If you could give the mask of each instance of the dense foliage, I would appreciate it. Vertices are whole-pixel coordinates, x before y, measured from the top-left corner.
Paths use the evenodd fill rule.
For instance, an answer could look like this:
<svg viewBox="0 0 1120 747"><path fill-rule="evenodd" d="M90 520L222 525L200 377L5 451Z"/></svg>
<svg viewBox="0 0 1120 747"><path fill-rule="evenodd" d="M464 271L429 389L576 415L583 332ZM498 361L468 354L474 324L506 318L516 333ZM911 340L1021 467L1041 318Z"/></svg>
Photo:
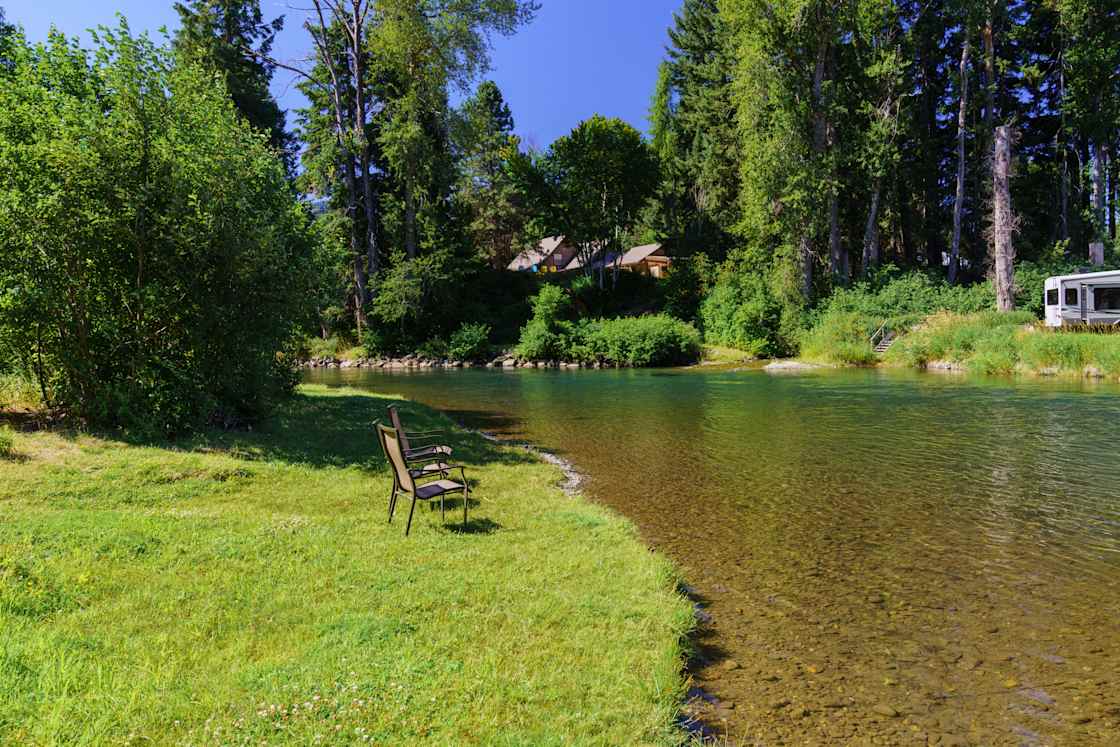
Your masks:
<svg viewBox="0 0 1120 747"><path fill-rule="evenodd" d="M1091 241L1104 241L1107 261L1116 251L1116 196L1120 191L1115 162L1120 84L1120 27L1114 6L1078 0L1043 3L1028 0L986 3L832 2L726 0L685 0L672 28L651 111L653 145L661 161L662 183L645 229L676 248L678 255L701 253L726 262L709 289L702 317L707 339L768 355L795 351L800 330L818 321L835 292L841 307L853 301L844 289L862 278L875 285L885 264L915 276L884 295L870 315L882 318L958 306L953 292L932 299L930 289L947 279L959 287L986 282L993 271L993 141L1000 125L1015 127L1010 192L1015 219L1000 230L1014 233L1014 252L1027 273L1087 265ZM1019 306L1038 312L1041 293L1024 293L1022 266L1015 271Z"/></svg>
<svg viewBox="0 0 1120 747"><path fill-rule="evenodd" d="M666 315L654 315L608 319L580 318L574 307L572 295L561 286L545 284L533 301L533 315L522 331L515 353L519 358L535 361L559 361L635 367L663 366L694 363L700 358L701 336L693 326Z"/></svg>
<svg viewBox="0 0 1120 747"><path fill-rule="evenodd" d="M56 33L43 45L14 44L13 64L0 89L0 357L35 375L44 402L103 423L174 430L209 420L229 425L253 418L294 383L286 353L305 314L309 244L305 213L288 187L280 160L236 112L219 77L131 34L123 21L118 29L100 31L92 54Z"/></svg>
<svg viewBox="0 0 1120 747"><path fill-rule="evenodd" d="M286 130L285 114L268 89L276 67L269 60L276 35L284 28L283 16L265 22L260 6L260 0L189 0L174 3L181 24L175 36L174 46L183 56L218 72L222 77L236 108L254 129L268 133L269 144L283 156L289 168L294 162L294 139Z"/></svg>

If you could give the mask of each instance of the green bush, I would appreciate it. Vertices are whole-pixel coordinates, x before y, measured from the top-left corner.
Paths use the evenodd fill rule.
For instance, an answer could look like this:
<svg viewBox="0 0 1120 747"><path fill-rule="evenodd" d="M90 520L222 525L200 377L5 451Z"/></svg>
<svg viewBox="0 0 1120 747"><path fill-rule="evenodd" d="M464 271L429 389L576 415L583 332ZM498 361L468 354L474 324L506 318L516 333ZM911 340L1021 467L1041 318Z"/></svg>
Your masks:
<svg viewBox="0 0 1120 747"><path fill-rule="evenodd" d="M14 434L10 427L6 426L0 426L0 458L9 458L14 455L15 451L14 446Z"/></svg>
<svg viewBox="0 0 1120 747"><path fill-rule="evenodd" d="M708 292L700 306L700 316L706 342L742 350L754 356L765 357L781 356L792 352L793 347L783 333L783 305L771 289L770 278L766 275L729 262L724 268L715 284Z"/></svg>
<svg viewBox="0 0 1120 747"><path fill-rule="evenodd" d="M325 339L321 338L311 338L304 343L306 355L311 358L337 358L345 346L338 336L332 336Z"/></svg>
<svg viewBox="0 0 1120 747"><path fill-rule="evenodd" d="M963 314L978 313L995 307L995 295L989 283L970 286L952 286L943 280L918 271L900 273L893 265L879 270L871 280L856 283L850 287L837 289L820 308L818 316L841 312L856 313L876 322L876 327L884 321L892 320L911 321L943 310Z"/></svg>
<svg viewBox="0 0 1120 747"><path fill-rule="evenodd" d="M466 322L450 337L449 354L452 359L463 361L474 361L481 360L487 357L490 351L490 345L489 338L491 330L488 324Z"/></svg>
<svg viewBox="0 0 1120 747"><path fill-rule="evenodd" d="M130 34L123 20L118 30L99 32L93 54L55 32L40 46L15 45L0 94L0 345L21 355L20 368L35 371L51 405L98 423L166 434L211 422L225 427L257 419L293 389L298 326L313 317L308 264L312 242L305 211L293 194L280 159L237 113L220 77Z"/></svg>
<svg viewBox="0 0 1120 747"><path fill-rule="evenodd" d="M852 311L839 311L826 314L817 325L805 333L801 348L801 356L807 360L829 363L861 365L867 365L876 362L876 355L869 340L877 329L877 325L862 314Z"/></svg>
<svg viewBox="0 0 1120 747"><path fill-rule="evenodd" d="M449 347L447 342L440 337L435 337L418 346L416 353L421 357L432 359L446 359L449 355Z"/></svg>
<svg viewBox="0 0 1120 747"><path fill-rule="evenodd" d="M606 364L634 367L668 366L695 363L699 358L701 350L701 334L691 325L666 315L657 315L586 322L581 328L580 357L588 357Z"/></svg>
<svg viewBox="0 0 1120 747"><path fill-rule="evenodd" d="M698 360L701 348L700 333L691 325L666 315L575 321L568 318L572 311L572 299L561 287L545 285L533 301L533 316L523 330L514 354L523 359L542 361L595 362L611 365L639 367L685 364Z"/></svg>
<svg viewBox="0 0 1120 747"><path fill-rule="evenodd" d="M514 354L525 360L560 360L567 359L569 351L575 341L574 325L566 318L571 311L571 299L562 287L544 284L532 302L533 315L522 331Z"/></svg>
<svg viewBox="0 0 1120 747"><path fill-rule="evenodd" d="M6 374L0 374L0 410L15 407L30 409L37 409L42 405L41 394L36 383L31 375L13 372Z"/></svg>

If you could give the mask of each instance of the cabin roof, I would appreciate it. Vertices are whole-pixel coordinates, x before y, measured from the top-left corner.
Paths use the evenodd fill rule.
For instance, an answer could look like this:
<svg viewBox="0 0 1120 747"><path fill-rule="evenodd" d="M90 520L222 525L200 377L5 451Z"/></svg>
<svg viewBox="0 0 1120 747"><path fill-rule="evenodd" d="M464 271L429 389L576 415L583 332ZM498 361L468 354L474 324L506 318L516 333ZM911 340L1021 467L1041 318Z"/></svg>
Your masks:
<svg viewBox="0 0 1120 747"><path fill-rule="evenodd" d="M632 248L625 253L621 260L621 265L626 266L640 263L649 257L663 251L663 245L659 243L654 243Z"/></svg>
<svg viewBox="0 0 1120 747"><path fill-rule="evenodd" d="M507 268L512 271L526 270L540 264L551 256L558 249L566 243L566 237L561 235L544 238L536 245L520 252L510 263Z"/></svg>

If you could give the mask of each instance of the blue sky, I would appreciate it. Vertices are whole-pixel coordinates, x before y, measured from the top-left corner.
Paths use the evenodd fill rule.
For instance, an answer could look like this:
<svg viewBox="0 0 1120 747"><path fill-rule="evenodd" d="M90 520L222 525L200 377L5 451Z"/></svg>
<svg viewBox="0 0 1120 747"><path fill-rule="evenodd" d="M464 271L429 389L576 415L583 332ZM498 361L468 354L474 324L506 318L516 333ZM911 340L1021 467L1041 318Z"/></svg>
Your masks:
<svg viewBox="0 0 1120 747"><path fill-rule="evenodd" d="M498 82L513 110L518 132L529 145L544 147L583 119L596 113L619 117L646 131L648 106L667 39L666 31L681 0L546 0L535 22L514 37L494 39L493 68L488 77ZM155 32L163 25L173 29L178 19L169 0L0 0L9 20L21 24L33 40L43 39L52 23L69 35L83 35L90 27L115 24L115 12L124 13L133 29ZM307 56L308 45L301 24L306 12L295 8L310 6L297 0L261 0L266 18L287 15L286 28L274 52L285 62L296 62ZM285 109L299 106L300 98L292 85L292 75L279 70L273 88Z"/></svg>

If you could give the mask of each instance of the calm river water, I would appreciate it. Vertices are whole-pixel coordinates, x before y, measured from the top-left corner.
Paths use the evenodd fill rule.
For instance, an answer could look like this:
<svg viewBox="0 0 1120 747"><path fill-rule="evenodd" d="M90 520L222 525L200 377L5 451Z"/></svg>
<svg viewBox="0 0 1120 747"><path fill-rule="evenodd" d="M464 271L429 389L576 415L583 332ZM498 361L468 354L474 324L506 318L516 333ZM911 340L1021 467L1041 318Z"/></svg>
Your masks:
<svg viewBox="0 0 1120 747"><path fill-rule="evenodd" d="M750 371L458 371L399 373L349 370L310 373L309 380L400 394L443 410L463 424L542 446L569 459L588 476L587 493L632 518L649 544L677 560L710 620L702 631L695 677L709 699L694 704L696 714L748 744L1120 744L1120 387L984 380L879 371L828 371L792 375Z"/></svg>

